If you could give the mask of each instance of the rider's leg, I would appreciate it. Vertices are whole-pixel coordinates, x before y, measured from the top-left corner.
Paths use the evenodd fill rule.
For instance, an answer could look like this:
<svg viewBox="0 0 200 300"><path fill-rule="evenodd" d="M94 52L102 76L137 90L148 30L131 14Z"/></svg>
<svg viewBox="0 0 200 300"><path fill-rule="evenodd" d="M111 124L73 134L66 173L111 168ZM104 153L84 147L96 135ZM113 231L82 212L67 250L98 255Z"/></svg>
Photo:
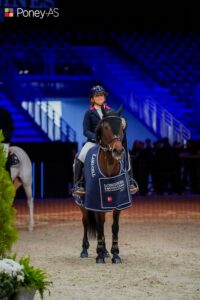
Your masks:
<svg viewBox="0 0 200 300"><path fill-rule="evenodd" d="M85 194L85 192L83 180L83 167L84 165L82 161L77 157L76 156L74 163L74 179L73 177L74 184L74 188L73 195L77 195L80 196Z"/></svg>
<svg viewBox="0 0 200 300"><path fill-rule="evenodd" d="M96 145L96 144L91 142L87 142L83 147L80 152L78 156L78 157L75 158L74 167L74 187L72 195L75 196L73 195L81 196L85 194L84 182L84 178L83 169L85 160L88 150Z"/></svg>
<svg viewBox="0 0 200 300"><path fill-rule="evenodd" d="M124 147L125 151L126 163L125 161L126 165L126 169L128 170L129 181L130 191L131 194L134 194L139 191L139 187L137 183L134 178L133 173L132 167L132 163L130 155L128 148L126 133L125 132L124 137L122 143Z"/></svg>

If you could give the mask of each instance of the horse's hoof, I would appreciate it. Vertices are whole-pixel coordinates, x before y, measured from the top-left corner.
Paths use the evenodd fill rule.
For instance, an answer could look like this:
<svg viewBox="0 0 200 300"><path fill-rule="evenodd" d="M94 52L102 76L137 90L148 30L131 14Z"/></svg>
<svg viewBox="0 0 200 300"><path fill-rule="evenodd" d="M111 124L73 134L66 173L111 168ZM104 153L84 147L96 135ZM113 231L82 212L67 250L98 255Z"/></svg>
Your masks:
<svg viewBox="0 0 200 300"><path fill-rule="evenodd" d="M112 263L114 264L118 264L122 263L122 261L120 257L118 256L114 256L112 259Z"/></svg>
<svg viewBox="0 0 200 300"><path fill-rule="evenodd" d="M81 258L87 258L88 256L88 252L86 251L82 251L80 255Z"/></svg>
<svg viewBox="0 0 200 300"><path fill-rule="evenodd" d="M99 264L105 263L105 262L104 258L100 257L97 257L96 259L96 263Z"/></svg>

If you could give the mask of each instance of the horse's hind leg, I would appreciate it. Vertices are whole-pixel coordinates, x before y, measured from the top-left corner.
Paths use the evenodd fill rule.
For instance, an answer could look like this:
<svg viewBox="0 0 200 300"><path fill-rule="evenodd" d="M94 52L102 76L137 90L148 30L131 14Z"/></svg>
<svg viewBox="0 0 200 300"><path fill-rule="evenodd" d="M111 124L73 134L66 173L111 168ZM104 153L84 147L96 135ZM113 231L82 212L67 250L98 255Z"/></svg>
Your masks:
<svg viewBox="0 0 200 300"><path fill-rule="evenodd" d="M22 184L21 180L17 177L13 180L13 182L15 190L16 192L17 190Z"/></svg>
<svg viewBox="0 0 200 300"><path fill-rule="evenodd" d="M113 212L113 216L112 233L112 243L111 252L113 256L112 259L112 263L120 263L122 262L120 256L117 254L119 254L118 241L119 224L119 220L120 212L119 210L114 210Z"/></svg>
<svg viewBox="0 0 200 300"><path fill-rule="evenodd" d="M26 184L23 185L27 198L27 202L29 210L29 230L32 231L34 226L34 203L32 195L32 186L31 184L27 185L29 184L24 185Z"/></svg>
<svg viewBox="0 0 200 300"><path fill-rule="evenodd" d="M82 218L82 222L84 230L84 232L82 244L82 250L80 254L80 257L83 258L88 257L88 251L87 251L89 247L88 234L88 218L87 211L82 207L81 206Z"/></svg>

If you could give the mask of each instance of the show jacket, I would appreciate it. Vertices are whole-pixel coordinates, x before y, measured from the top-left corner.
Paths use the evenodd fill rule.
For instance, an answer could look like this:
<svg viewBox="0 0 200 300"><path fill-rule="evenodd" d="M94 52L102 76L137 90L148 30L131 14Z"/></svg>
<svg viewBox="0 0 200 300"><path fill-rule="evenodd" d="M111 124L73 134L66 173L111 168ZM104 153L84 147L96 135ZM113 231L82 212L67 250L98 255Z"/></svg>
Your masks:
<svg viewBox="0 0 200 300"><path fill-rule="evenodd" d="M87 137L88 141L96 142L96 135L95 130L101 118L100 117L97 111L94 107L95 106L91 106L89 110L85 112L83 123L83 135ZM105 106L105 111L110 110L110 107L106 105Z"/></svg>

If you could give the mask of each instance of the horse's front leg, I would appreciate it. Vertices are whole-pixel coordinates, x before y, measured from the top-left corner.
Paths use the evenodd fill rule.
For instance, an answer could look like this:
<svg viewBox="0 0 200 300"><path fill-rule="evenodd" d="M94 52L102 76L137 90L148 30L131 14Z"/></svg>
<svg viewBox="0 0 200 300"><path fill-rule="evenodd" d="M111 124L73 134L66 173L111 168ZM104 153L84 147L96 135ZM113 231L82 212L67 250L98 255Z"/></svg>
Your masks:
<svg viewBox="0 0 200 300"><path fill-rule="evenodd" d="M97 244L96 253L97 251L96 263L105 263L105 251L104 253L105 248L105 244L104 229L105 217L105 213L103 212L95 212L96 223L97 235Z"/></svg>
<svg viewBox="0 0 200 300"><path fill-rule="evenodd" d="M110 255L106 247L105 236L103 236L103 242L104 240L103 245L103 249L104 257L106 258L110 257Z"/></svg>
<svg viewBox="0 0 200 300"><path fill-rule="evenodd" d="M119 254L118 241L119 225L119 221L120 211L118 210L114 210L113 212L113 216L112 233L112 243L111 252L113 256L112 259L112 263L120 263L122 262L120 256L117 254Z"/></svg>
<svg viewBox="0 0 200 300"><path fill-rule="evenodd" d="M82 214L82 222L84 230L84 232L82 244L82 250L80 254L80 257L83 258L88 257L88 251L87 251L89 247L88 234L87 236L88 232L88 214L85 208L84 207L80 207Z"/></svg>

